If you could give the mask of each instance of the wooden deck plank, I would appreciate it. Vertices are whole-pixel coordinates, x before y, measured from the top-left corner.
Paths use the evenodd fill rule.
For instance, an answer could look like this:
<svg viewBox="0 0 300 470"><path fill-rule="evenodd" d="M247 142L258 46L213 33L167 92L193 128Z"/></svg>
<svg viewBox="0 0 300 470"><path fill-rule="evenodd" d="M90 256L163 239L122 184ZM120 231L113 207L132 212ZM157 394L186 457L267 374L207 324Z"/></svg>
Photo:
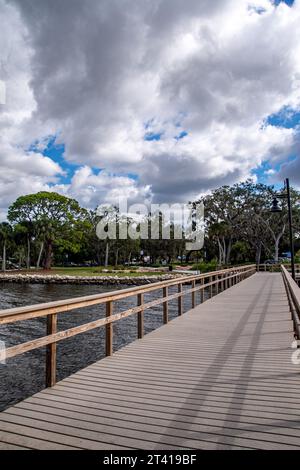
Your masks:
<svg viewBox="0 0 300 470"><path fill-rule="evenodd" d="M139 384L139 387L133 383L125 383L120 380L113 382L97 380L88 380L78 378L71 383L83 385L87 388L91 387L99 389L100 385L105 392L106 388L110 390L114 389L119 391L121 386L123 390L127 392L133 391L136 392L145 391L145 384ZM199 396L199 393L203 393L207 391L209 386L196 387L188 386L184 389L172 387L172 397L182 397L187 390L191 389L191 395L195 397ZM266 387L259 390L255 387L252 388L248 387L247 391L249 395L254 397L263 395L266 397L272 397L274 400L274 389L272 392ZM161 386L155 387L150 381L147 385L147 392L156 395L161 395L165 397L170 387L168 386ZM213 385L213 393L217 395L228 396L235 391L234 386L228 387L217 385ZM276 398L285 399L290 399L289 395L286 391L276 389ZM296 395L292 400L300 403L300 398ZM242 394L245 388L240 386L238 393Z"/></svg>
<svg viewBox="0 0 300 470"><path fill-rule="evenodd" d="M8 449L8 447L6 448L5 444L23 447L24 445L27 449L44 450L76 450L79 448L74 446L64 445L59 442L57 437L53 439L49 439L49 435L45 436L43 432L40 433L33 430L26 432L22 426L11 426L6 423L1 423L0 428L0 442L4 445L4 449Z"/></svg>
<svg viewBox="0 0 300 470"><path fill-rule="evenodd" d="M16 444L12 444L1 442L0 443L0 450L29 450L29 449L24 447L15 445Z"/></svg>
<svg viewBox="0 0 300 470"><path fill-rule="evenodd" d="M24 407L28 409L32 406L34 407L39 405L46 406L50 408L57 408L68 409L89 414L93 414L94 409L98 416L124 416L128 419L138 419L142 416L146 421L149 417L157 419L171 419L173 415L172 411L166 410L162 411L153 409L149 410L142 408L128 409L121 406L116 406L112 404L99 404L81 400L74 400L64 397L57 396L53 397L48 397L44 401L41 397L32 399L32 402L25 401L15 407ZM235 420L238 417L242 420L252 421L253 419L262 420L262 424L265 420L272 419L272 422L277 421L283 422L288 421L292 427L294 422L299 426L299 415L284 413L276 413L277 408L274 407L274 412L265 410L260 410L258 419L257 417L257 408L244 410L234 409L230 410L230 414ZM196 422L203 416L214 418L216 416L221 417L226 414L226 407L218 407L205 405L195 414L194 410L186 410L177 416L177 421L189 421L190 416L194 416Z"/></svg>
<svg viewBox="0 0 300 470"><path fill-rule="evenodd" d="M63 380L51 389L47 389L0 413L0 448L12 446L36 449L62 447L84 449L179 449L300 449L300 370L291 361L293 334L291 317L283 282L279 273L258 273L233 287L117 352Z"/></svg>
<svg viewBox="0 0 300 470"><path fill-rule="evenodd" d="M33 412L37 412L36 416L43 414L48 414L59 418L66 417L72 420L78 420L89 423L104 424L121 428L139 430L145 431L148 427L157 433L163 427L167 424L172 417L172 414L164 413L164 415L153 413L149 416L135 414L117 413L110 410L97 410L97 415L93 414L92 410L78 406L74 406L67 404L59 406L51 406L41 403L27 403L25 407L19 406L10 411L16 414L28 416L33 416ZM298 436L300 424L298 420L291 422L290 417L286 419L273 418L271 423L268 418L251 416L238 418L238 415L231 413L229 423L231 428L235 429L236 423L240 422L242 428L248 430L257 425L257 429L262 431L271 432L277 429L279 434ZM220 426L224 424L224 420L227 416L225 412L212 413L198 412L196 417L194 417L194 422L191 427L187 416L179 416L177 421L174 425L173 429L180 425L181 430L190 429L197 432L199 425L203 424Z"/></svg>
<svg viewBox="0 0 300 470"><path fill-rule="evenodd" d="M165 395L167 393L158 393L152 390L151 392L134 390L131 392L124 389L120 390L112 387L99 391L100 386L92 387L85 384L69 383L60 388L63 390L71 390L75 394L96 397L108 397L112 400L119 400L137 403L147 403L152 404L159 401L162 406L178 405L185 402L186 395L176 396L172 390L172 396ZM238 403L246 399L256 405L258 401L267 406L271 403L280 406L294 407L300 410L300 402L297 396L292 397L288 396L282 397L271 395L258 394L254 395L237 390L227 393L218 393L209 389L210 394L209 397L217 402L227 403L233 400ZM207 395L207 391L198 391L196 394L190 393L190 403L196 405Z"/></svg>
<svg viewBox="0 0 300 470"><path fill-rule="evenodd" d="M117 418L89 415L83 413L79 411L75 418L72 412L65 410L59 410L47 409L43 407L34 406L30 408L14 408L8 413L18 416L30 417L36 419L56 423L61 423L86 429L106 431L110 433L113 432L122 434L124 428L128 430L133 434L137 430L138 441L146 432L146 438L152 434L157 434L161 433L162 429L167 426L168 420L160 419L158 423L152 419L145 419L144 422L130 419L130 417L123 421ZM254 430L265 440L274 440L274 435L281 436L281 440L289 436L298 438L299 432L299 422L295 422L293 427L286 427L287 422L278 420L276 423L265 423L259 420L255 423L243 422L241 419L239 430L244 433ZM191 426L187 423L178 420L170 430L169 436L181 437L186 432L198 433L200 426L205 427L208 432L213 429L217 429L223 426L225 422L225 417L219 415L215 418L211 417L207 418L202 417L201 420L195 420ZM238 421L231 418L227 422L229 431L233 432Z"/></svg>
<svg viewBox="0 0 300 470"><path fill-rule="evenodd" d="M117 401L106 399L108 400L89 397L82 398L82 402L92 407L96 408L99 403L101 406L110 405L116 409L124 408L122 409L129 410L132 414L136 409L145 410L151 412L156 410L160 413L164 413L165 409L174 414L174 410L178 410L178 406L169 404L169 406L156 404L138 404L133 401L129 402L117 400ZM259 405L255 404L248 404L244 405L238 404L234 404L231 408L240 414L245 410L259 414L265 410L271 413L278 414L276 415L288 414L293 417L300 416L296 408L284 407L278 407L277 405L266 407L264 403ZM56 392L54 396L47 395L47 399L61 399L72 403L76 403L81 399L80 395L60 393ZM204 407L228 411L227 404L222 404L222 402L217 402L213 400L208 400L201 406L201 410ZM191 416L195 416L198 411L199 407L192 404L186 406L178 411L178 413Z"/></svg>

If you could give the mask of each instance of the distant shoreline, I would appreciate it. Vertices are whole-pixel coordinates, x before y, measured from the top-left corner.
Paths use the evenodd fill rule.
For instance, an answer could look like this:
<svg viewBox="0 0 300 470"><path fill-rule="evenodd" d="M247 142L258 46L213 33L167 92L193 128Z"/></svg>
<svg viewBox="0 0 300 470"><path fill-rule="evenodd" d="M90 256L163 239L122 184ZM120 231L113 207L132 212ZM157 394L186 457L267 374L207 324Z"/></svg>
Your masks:
<svg viewBox="0 0 300 470"><path fill-rule="evenodd" d="M147 276L147 275L136 276L132 277L128 276L119 276L115 275L109 276L75 276L69 275L49 274L45 275L41 274L20 274L2 273L0 276L0 283L9 283L32 284L59 284L92 285L142 285L172 279L181 275L168 274Z"/></svg>

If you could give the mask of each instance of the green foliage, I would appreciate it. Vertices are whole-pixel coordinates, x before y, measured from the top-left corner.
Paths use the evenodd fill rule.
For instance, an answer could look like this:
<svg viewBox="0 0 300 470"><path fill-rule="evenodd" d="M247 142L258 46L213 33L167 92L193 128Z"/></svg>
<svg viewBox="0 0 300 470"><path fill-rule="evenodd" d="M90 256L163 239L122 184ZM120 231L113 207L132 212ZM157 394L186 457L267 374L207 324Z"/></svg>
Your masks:
<svg viewBox="0 0 300 470"><path fill-rule="evenodd" d="M230 186L223 186L204 198L205 208L205 216L207 232L207 245L211 245L212 240L215 247L214 253L218 252L219 264L225 265L238 260L242 262L250 259L259 263L262 257L277 259L282 248L288 244L288 219L287 204L284 198L281 203L282 212L278 214L271 213L270 208L276 192L274 187L248 181ZM300 234L300 194L292 188L291 192L295 230L295 235ZM248 249L241 245L236 245L233 252L234 243L246 241Z"/></svg>
<svg viewBox="0 0 300 470"><path fill-rule="evenodd" d="M3 257L9 256L23 266L31 267L33 261L38 266L43 266L48 269L54 264L64 266L84 265L89 266L106 265L110 271L135 270L135 264L142 264L145 256L149 265L159 268L163 259L167 265L187 264L201 260L192 266L206 272L217 267L263 260L272 257L289 250L289 245L286 200L281 201L282 210L281 214L270 214L270 208L275 191L273 187L255 183L251 180L231 186L222 186L204 197L206 234L205 239L205 248L199 252L186 252L184 236L181 240L174 239L175 227L170 223L170 239L163 239L161 224L158 239L136 240L129 238L125 240L118 238L120 232L117 227L117 238L98 239L96 233L97 224L105 215L81 208L77 201L53 192L42 192L19 197L9 208L8 219L13 227L9 229L5 224L0 227L0 248ZM300 260L300 194L291 188L296 251L298 263ZM114 206L107 207L110 218L121 224L129 224L133 221L124 218ZM150 232L150 223L154 216L149 216L145 218ZM158 214L159 221L166 227L162 215Z"/></svg>
<svg viewBox="0 0 300 470"><path fill-rule="evenodd" d="M231 251L231 261L235 264L243 263L244 261L249 259L251 256L251 252L249 244L245 241L240 241L240 240L235 242L232 246Z"/></svg>
<svg viewBox="0 0 300 470"><path fill-rule="evenodd" d="M33 237L42 239L45 244L45 258L44 265L46 269L50 268L52 263L53 251L56 248L61 254L65 251L76 253L80 251L82 239L87 228L88 222L86 218L87 211L81 208L76 200L68 198L54 192L41 192L19 197L10 207L8 211L8 220L19 227L19 232L27 232L28 237Z"/></svg>
<svg viewBox="0 0 300 470"><path fill-rule="evenodd" d="M216 260L214 260L216 261L195 263L192 267L193 270L197 270L201 272L199 273L204 273L216 270L218 266L218 264Z"/></svg>

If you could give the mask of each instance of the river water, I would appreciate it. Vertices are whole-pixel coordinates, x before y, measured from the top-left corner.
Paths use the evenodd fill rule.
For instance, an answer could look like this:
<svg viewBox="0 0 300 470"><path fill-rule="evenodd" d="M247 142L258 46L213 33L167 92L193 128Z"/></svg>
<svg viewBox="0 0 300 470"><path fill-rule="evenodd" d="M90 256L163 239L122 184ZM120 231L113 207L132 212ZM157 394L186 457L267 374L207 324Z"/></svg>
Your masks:
<svg viewBox="0 0 300 470"><path fill-rule="evenodd" d="M45 348L41 348L10 359L4 364L0 364L0 411L21 400L43 389L45 381ZM116 290L116 287L84 285L64 285L12 284L0 284L0 309L10 308L63 299L88 295ZM102 327L59 342L57 346L57 379L60 380L105 356L105 328ZM4 341L6 347L11 346L44 336L46 331L46 318L38 318L37 319L22 321L0 327L0 341ZM96 305L58 315L58 332L105 316L105 305ZM135 314L114 324L114 352L137 338L137 319ZM146 334L162 325L162 304L154 308L145 311L144 316ZM114 303L114 314L136 305L136 296ZM170 320L177 315L177 300L169 301L169 314ZM163 292L159 291L144 295L145 302L152 300L161 296ZM183 297L184 312L191 308L191 294ZM170 294L176 291L169 288Z"/></svg>

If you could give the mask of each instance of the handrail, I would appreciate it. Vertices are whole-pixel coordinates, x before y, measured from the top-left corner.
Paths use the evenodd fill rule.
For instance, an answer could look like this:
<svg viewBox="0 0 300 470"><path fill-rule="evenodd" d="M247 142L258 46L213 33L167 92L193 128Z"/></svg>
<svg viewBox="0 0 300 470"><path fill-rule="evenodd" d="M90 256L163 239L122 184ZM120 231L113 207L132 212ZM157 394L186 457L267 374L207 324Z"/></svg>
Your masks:
<svg viewBox="0 0 300 470"><path fill-rule="evenodd" d="M295 337L300 340L300 288L294 280L288 270L282 264L281 270L286 290L294 326Z"/></svg>
<svg viewBox="0 0 300 470"><path fill-rule="evenodd" d="M114 301L130 297L139 293L147 293L167 286L191 282L191 281L231 272L244 270L254 267L254 265L246 265L248 266L237 267L196 275L190 275L169 280L156 282L146 286L139 286L116 290L109 293L96 294L92 295L37 304L29 306L0 310L0 325L22 320L30 319L54 313L61 313L78 308L104 303L107 301Z"/></svg>
<svg viewBox="0 0 300 470"><path fill-rule="evenodd" d="M113 334L113 323L126 317L137 314L137 328L138 338L142 338L144 334L144 320L143 315L145 310L163 303L163 322L168 324L168 304L170 300L178 299L178 315L183 314L182 297L188 294L192 294L192 309L196 304L196 292L200 291L202 303L205 299L204 292L208 290L210 299L213 295L213 289L215 285L215 294L230 287L255 273L256 265L247 265L203 274L186 276L165 281L157 282L147 286L138 286L111 292L39 304L30 306L13 308L0 311L0 325L11 323L22 320L31 319L43 316L47 316L47 335L43 337L7 348L0 352L0 361L47 345L46 356L46 387L52 387L56 382L56 343L62 340L102 326L106 326L106 355L110 356L113 352L112 342ZM102 318L57 333L57 315L74 309L106 303L106 317ZM118 313L113 314L113 302L122 299L134 296L137 295L137 306ZM160 289L163 291L163 296L158 299L145 303L144 294ZM178 293L169 295L168 287L178 286ZM193 288L183 290L183 284L191 284Z"/></svg>
<svg viewBox="0 0 300 470"><path fill-rule="evenodd" d="M281 266L288 266L290 269L290 264L286 265L284 265L280 263L272 264L261 263L257 265L257 271L273 272L277 270L277 272L280 272ZM300 264L298 263L295 264L296 274L300 275Z"/></svg>

